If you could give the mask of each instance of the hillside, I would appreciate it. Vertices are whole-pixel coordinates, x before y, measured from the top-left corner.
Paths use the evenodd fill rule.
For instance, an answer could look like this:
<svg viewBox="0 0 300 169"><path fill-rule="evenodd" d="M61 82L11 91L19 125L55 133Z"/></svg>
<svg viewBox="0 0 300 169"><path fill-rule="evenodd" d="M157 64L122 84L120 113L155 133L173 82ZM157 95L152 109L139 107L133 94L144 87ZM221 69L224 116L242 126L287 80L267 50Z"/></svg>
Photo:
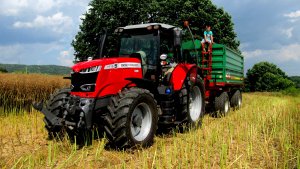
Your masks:
<svg viewBox="0 0 300 169"><path fill-rule="evenodd" d="M0 68L2 68L6 69L9 73L13 72L34 73L48 74L57 75L63 75L68 74L70 73L70 69L69 67L53 65L29 65L11 64L1 64L0 62Z"/></svg>

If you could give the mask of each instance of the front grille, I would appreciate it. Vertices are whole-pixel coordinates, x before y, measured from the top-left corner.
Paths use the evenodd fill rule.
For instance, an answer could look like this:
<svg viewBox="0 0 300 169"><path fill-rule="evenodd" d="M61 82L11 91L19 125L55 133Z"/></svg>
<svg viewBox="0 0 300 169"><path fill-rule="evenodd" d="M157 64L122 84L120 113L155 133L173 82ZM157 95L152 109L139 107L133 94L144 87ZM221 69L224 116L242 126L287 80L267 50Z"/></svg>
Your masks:
<svg viewBox="0 0 300 169"><path fill-rule="evenodd" d="M99 72L89 73L79 73L75 72L77 73L72 73L71 76L71 83L73 87L72 90L72 92L86 92L84 91L80 88L82 85L91 84L95 84L97 79L98 75ZM91 91L88 92L92 92L96 89L94 88L93 87Z"/></svg>

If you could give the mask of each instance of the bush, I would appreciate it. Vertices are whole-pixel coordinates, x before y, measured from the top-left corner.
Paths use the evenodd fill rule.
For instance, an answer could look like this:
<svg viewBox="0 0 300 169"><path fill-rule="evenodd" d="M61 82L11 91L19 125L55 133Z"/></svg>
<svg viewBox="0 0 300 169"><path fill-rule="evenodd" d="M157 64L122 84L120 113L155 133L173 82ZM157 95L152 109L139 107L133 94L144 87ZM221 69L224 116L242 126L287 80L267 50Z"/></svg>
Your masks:
<svg viewBox="0 0 300 169"><path fill-rule="evenodd" d="M4 68L0 67L0 73L8 73L8 71Z"/></svg>
<svg viewBox="0 0 300 169"><path fill-rule="evenodd" d="M300 96L300 89L294 88L296 87L290 87L282 91L282 94L286 95L295 96Z"/></svg>
<svg viewBox="0 0 300 169"><path fill-rule="evenodd" d="M296 85L290 80L289 80L285 72L284 72L274 64L267 62L261 62L254 65L253 68L248 70L246 75L247 75L245 82L246 91L266 91L270 92L284 90L290 87L294 87Z"/></svg>

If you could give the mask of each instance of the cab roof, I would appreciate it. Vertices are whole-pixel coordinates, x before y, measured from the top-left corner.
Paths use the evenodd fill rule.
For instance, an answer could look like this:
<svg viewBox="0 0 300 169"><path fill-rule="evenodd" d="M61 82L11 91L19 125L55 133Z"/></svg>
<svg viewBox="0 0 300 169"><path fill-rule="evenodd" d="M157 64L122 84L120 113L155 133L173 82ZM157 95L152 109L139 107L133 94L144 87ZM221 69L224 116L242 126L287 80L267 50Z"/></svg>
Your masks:
<svg viewBox="0 0 300 169"><path fill-rule="evenodd" d="M143 28L147 28L149 26L160 25L160 27L166 29L170 29L175 28L175 26L161 23L149 23L145 24L141 24L133 25L129 25L124 27L120 27L118 28L122 28L126 30L135 29Z"/></svg>

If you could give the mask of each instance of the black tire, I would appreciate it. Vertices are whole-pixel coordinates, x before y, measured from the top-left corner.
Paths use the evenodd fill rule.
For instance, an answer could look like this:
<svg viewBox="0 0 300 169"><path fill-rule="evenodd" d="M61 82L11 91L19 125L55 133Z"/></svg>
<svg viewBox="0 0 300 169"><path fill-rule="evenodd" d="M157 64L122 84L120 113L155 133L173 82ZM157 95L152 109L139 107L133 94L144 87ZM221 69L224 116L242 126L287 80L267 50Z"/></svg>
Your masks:
<svg viewBox="0 0 300 169"><path fill-rule="evenodd" d="M242 93L238 90L236 91L235 91L231 98L230 103L231 103L231 107L232 107L236 110L240 109L242 105Z"/></svg>
<svg viewBox="0 0 300 169"><path fill-rule="evenodd" d="M67 88L63 88L54 92L50 97L50 98L46 104L46 109L55 115L59 117L63 117L64 109L65 104L68 103L70 95L71 89ZM61 127L46 126L48 125L45 126L48 131L48 139L60 139L64 136L65 132L65 130ZM45 120L47 120L46 117Z"/></svg>
<svg viewBox="0 0 300 169"><path fill-rule="evenodd" d="M227 92L222 92L219 96L215 97L215 102L214 100L215 106L215 114L218 118L219 117L227 115L230 110L230 104L229 97Z"/></svg>
<svg viewBox="0 0 300 169"><path fill-rule="evenodd" d="M103 120L104 122L104 130L107 137L109 141L108 145L113 148L123 149L138 146L146 147L152 145L157 128L158 115L157 108L157 104L153 96L147 89L134 88L126 89L114 96L108 106L108 111L106 115ZM140 127L140 132L135 135L135 129ZM144 115L140 116L137 115L138 109L141 113L141 114L145 113ZM151 121L150 125L147 121ZM148 130L147 126L150 127ZM143 120L147 119L146 121Z"/></svg>
<svg viewBox="0 0 300 169"><path fill-rule="evenodd" d="M183 86L179 94L180 102L180 115L183 117L182 124L185 124L189 127L196 127L196 128L201 126L203 117L205 112L205 90L204 85L200 76L198 74L196 82L193 84L187 79L186 83ZM198 91L197 94L200 94L199 98L201 104L192 104L193 98L195 96L194 91ZM199 106L195 110L194 106ZM195 112L198 111L199 108L200 112Z"/></svg>

